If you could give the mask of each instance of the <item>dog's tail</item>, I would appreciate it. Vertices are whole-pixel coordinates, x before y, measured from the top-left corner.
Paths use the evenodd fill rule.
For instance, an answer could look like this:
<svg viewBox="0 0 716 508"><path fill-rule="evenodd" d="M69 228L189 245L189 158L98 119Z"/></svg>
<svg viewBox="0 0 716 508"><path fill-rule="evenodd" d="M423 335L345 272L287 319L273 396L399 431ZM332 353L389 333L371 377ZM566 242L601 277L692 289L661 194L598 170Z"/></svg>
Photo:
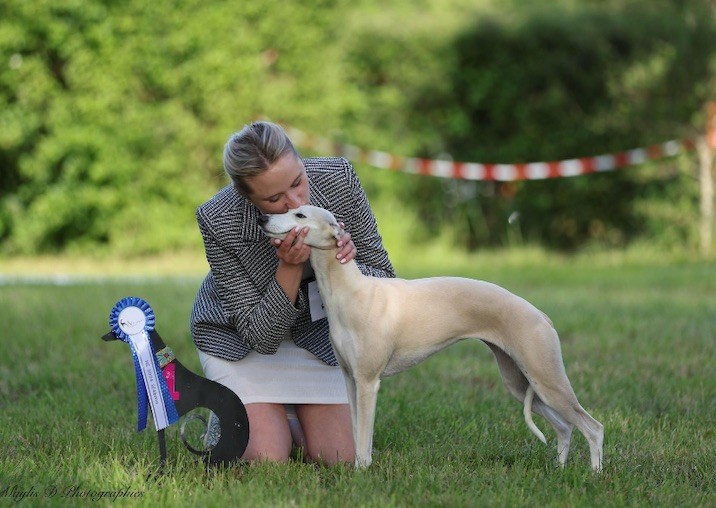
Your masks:
<svg viewBox="0 0 716 508"><path fill-rule="evenodd" d="M528 427L542 442L546 444L546 440L544 435L537 427L533 421L532 416L532 404L535 392L531 385L529 385L526 391L524 401L524 415L526 423Z"/></svg>

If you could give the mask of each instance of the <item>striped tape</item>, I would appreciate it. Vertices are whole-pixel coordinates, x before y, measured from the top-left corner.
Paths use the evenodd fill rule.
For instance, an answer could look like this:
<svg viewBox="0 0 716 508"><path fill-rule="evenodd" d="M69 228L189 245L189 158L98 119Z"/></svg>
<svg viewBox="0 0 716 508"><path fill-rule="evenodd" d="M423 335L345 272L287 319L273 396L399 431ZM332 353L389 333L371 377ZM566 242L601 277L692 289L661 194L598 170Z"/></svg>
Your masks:
<svg viewBox="0 0 716 508"><path fill-rule="evenodd" d="M448 160L403 157L385 152L361 148L350 144L336 143L326 138L310 135L292 127L285 127L286 133L297 146L344 157L354 162L360 162L379 168L415 174L457 179L495 181L542 180L540 179L570 177L614 170L642 164L648 161L674 156L694 148L694 142L690 140L673 140L643 148L638 148L617 153L557 161L514 164L460 162Z"/></svg>

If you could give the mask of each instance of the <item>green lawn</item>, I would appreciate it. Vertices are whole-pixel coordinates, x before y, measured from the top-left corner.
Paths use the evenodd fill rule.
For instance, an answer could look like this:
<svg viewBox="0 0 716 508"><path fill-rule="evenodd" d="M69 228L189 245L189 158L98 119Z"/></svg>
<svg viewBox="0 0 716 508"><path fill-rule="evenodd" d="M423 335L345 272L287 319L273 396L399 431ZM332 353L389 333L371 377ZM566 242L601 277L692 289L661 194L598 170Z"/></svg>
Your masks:
<svg viewBox="0 0 716 508"><path fill-rule="evenodd" d="M358 472L350 467L321 468L294 462L287 465L244 465L208 470L183 448L173 427L168 430L170 467L164 477L151 479L159 455L153 430L136 433L135 383L129 347L119 342L105 343L99 338L108 330L107 315L116 301L125 296L141 296L151 304L157 314L157 328L185 365L198 373L201 369L188 332L189 311L200 279L196 276L125 281L112 279L60 285L6 280L0 287L0 504L13 504L25 493L25 505L335 506L716 506L716 265L707 262L590 258L515 257L491 254L451 263L400 263L398 271L404 277L457 274L494 281L527 298L550 315L560 333L566 369L582 405L605 426L605 468L600 476L590 472L585 439L575 431L571 457L565 470L555 466L555 438L549 426L537 415L535 421L549 439L546 447L525 428L520 405L508 396L488 348L476 341L464 341L407 372L382 381L376 425L374 465ZM128 494L116 500L94 499L102 491Z"/></svg>

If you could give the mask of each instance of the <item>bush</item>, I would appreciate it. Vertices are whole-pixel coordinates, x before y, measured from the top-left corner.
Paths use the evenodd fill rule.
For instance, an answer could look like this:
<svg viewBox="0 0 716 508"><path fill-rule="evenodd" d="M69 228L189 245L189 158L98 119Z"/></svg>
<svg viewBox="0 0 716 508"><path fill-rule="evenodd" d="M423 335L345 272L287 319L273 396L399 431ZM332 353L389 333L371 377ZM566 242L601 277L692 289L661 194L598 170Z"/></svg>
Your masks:
<svg viewBox="0 0 716 508"><path fill-rule="evenodd" d="M339 56L331 44L339 30L332 18L342 8L340 2L317 0L307 6L270 0L250 2L238 8L235 1L187 2L130 0L116 4L99 0L67 2L8 0L0 6L0 187L0 242L5 253L31 253L96 249L140 253L201 246L193 209L226 182L221 166L221 148L230 133L262 115L315 129L341 105ZM335 73L322 72L335 63Z"/></svg>
<svg viewBox="0 0 716 508"><path fill-rule="evenodd" d="M714 87L716 32L712 6L705 0L680 2L663 0L537 2L453 0L399 0L395 2L316 0L291 3L263 0L237 5L230 1L203 2L78 0L71 2L7 0L0 5L0 231L0 253L104 250L139 254L171 249L201 248L193 209L227 182L220 165L222 145L230 133L262 115L319 134L394 153L433 158L447 154L456 160L503 163L562 159L619 151L688 135L703 122L698 113ZM661 235L676 242L693 234L686 228L697 212L688 170L678 166L678 177L653 182L632 171L552 181L511 183L467 182L361 172L373 200L399 200L419 217L425 236L447 227L468 248L533 240L556 248L573 249L595 240L619 246L641 235ZM667 171L673 162L652 166L654 173Z"/></svg>
<svg viewBox="0 0 716 508"><path fill-rule="evenodd" d="M714 82L714 54L716 50L716 23L708 6L699 2L685 3L644 1L623 2L570 2L504 5L500 11L479 10L454 37L442 37L431 30L409 34L368 27L353 52L365 89L374 90L366 117L381 130L397 103L402 114L390 118L399 125L390 127L391 139L402 139L401 131L415 132L413 153L433 158L447 152L454 160L499 163L514 163L559 160L617 152L689 136L703 124L702 107ZM509 183L481 182L448 182L432 178L406 180L398 195L417 209L426 226L433 231L453 224L457 237L465 246L503 245L516 238L530 240L561 249L573 249L596 240L609 245L622 245L642 234L653 234L656 222L669 230L679 229L689 221L648 221L649 207L636 206L636 199L660 199L669 194L685 194L683 212L695 221L698 211L693 200L695 189L682 178L671 178L668 186L646 181L631 170L566 179ZM673 166L673 160L651 166L655 175ZM397 70L383 55L402 54ZM402 68L425 69L423 75Z"/></svg>

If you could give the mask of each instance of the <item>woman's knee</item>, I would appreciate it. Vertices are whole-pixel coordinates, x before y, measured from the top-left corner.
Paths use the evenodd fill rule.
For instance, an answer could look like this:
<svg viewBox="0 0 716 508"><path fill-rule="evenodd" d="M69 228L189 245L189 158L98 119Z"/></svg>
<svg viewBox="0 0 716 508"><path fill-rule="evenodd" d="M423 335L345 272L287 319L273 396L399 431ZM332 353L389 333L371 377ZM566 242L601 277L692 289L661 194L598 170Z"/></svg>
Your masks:
<svg viewBox="0 0 716 508"><path fill-rule="evenodd" d="M352 463L355 459L355 453L352 439L348 440L341 439L339 440L329 440L325 442L314 443L310 442L307 443L307 458L309 461L328 465L332 465L342 463Z"/></svg>
<svg viewBox="0 0 716 508"><path fill-rule="evenodd" d="M314 462L318 462L328 465L347 462L353 462L355 457L350 411L347 405L306 405L297 410L306 438L306 449L307 459Z"/></svg>
<svg viewBox="0 0 716 508"><path fill-rule="evenodd" d="M272 404L257 403L246 405L250 428L248 444L242 458L249 461L258 461L262 460L278 462L287 462L291 453L292 439L284 407L279 404Z"/></svg>

